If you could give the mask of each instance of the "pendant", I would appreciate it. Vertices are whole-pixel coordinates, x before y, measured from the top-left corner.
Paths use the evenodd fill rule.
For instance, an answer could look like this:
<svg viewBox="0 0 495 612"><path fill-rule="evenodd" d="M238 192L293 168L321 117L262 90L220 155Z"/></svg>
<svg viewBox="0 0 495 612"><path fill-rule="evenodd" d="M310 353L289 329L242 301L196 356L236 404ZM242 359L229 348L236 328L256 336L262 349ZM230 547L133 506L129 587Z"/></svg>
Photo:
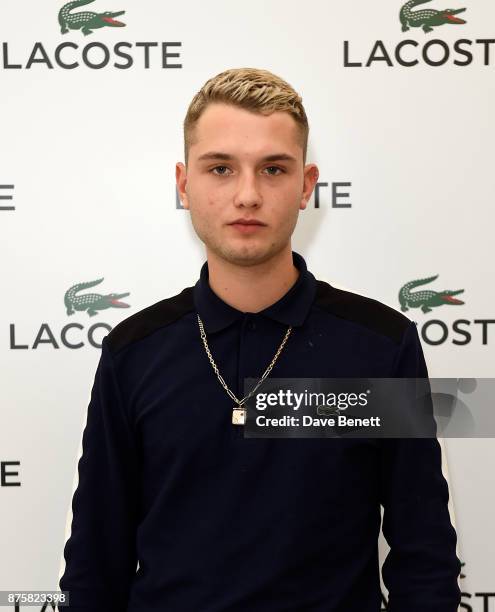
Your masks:
<svg viewBox="0 0 495 612"><path fill-rule="evenodd" d="M237 407L233 409L232 418L232 424L237 425L244 425L246 420L246 409L242 407Z"/></svg>

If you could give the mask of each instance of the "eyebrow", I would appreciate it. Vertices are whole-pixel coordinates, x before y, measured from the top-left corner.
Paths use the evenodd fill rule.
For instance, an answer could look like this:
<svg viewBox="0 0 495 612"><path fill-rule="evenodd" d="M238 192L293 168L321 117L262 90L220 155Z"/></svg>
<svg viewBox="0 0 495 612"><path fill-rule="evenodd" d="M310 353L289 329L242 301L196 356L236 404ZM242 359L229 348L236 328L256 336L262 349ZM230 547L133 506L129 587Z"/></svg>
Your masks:
<svg viewBox="0 0 495 612"><path fill-rule="evenodd" d="M224 160L231 161L235 159L235 156L227 153L215 151L205 153L199 157L198 156L198 161L213 160ZM265 162L286 161L290 161L297 162L296 158L286 153L276 153L263 157L261 161Z"/></svg>

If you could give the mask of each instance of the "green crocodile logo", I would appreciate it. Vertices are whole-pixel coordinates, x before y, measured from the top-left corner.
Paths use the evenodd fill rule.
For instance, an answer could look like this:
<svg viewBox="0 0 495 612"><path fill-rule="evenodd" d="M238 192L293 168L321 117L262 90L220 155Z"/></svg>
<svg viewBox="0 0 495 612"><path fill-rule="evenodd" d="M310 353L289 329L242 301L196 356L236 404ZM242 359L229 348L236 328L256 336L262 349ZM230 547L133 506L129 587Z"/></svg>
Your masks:
<svg viewBox="0 0 495 612"><path fill-rule="evenodd" d="M126 24L115 19L117 17L125 13L125 11L111 12L108 11L99 13L88 11L83 11L76 13L70 12L76 8L93 3L96 0L75 0L65 4L59 11L58 19L61 27L61 33L65 34L72 30L81 30L85 36L92 33L94 29L98 29L104 27L124 27Z"/></svg>
<svg viewBox="0 0 495 612"><path fill-rule="evenodd" d="M71 315L78 311L87 311L89 316L98 315L98 311L110 308L127 308L130 306L119 299L130 295L130 293L112 293L105 295L94 293L89 293L77 295L78 292L95 286L102 282L105 279L101 278L94 281L76 284L70 287L65 294L64 301L67 311L67 315Z"/></svg>
<svg viewBox="0 0 495 612"><path fill-rule="evenodd" d="M445 9L441 10L427 9L412 11L411 9L419 5L433 1L431 0L409 0L400 8L400 19L403 32L407 31L412 27L421 27L425 33L432 31L434 27L446 24L466 24L466 20L456 17L456 15L466 10L466 8L456 9Z"/></svg>
<svg viewBox="0 0 495 612"><path fill-rule="evenodd" d="M411 281L402 286L399 292L398 298L403 312L407 311L410 308L421 308L424 313L431 311L433 307L441 306L446 304L455 305L465 304L464 302L452 296L463 293L464 289L456 290L445 290L441 291L425 290L411 292L411 290L417 287L431 282L438 278L438 274L431 277Z"/></svg>

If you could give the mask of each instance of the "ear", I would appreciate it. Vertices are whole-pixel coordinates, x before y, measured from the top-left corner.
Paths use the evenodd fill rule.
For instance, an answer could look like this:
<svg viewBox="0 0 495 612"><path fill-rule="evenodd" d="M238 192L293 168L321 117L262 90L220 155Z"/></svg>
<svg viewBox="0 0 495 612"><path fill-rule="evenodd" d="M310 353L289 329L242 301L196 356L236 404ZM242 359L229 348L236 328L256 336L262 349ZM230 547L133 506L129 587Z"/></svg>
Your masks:
<svg viewBox="0 0 495 612"><path fill-rule="evenodd" d="M319 172L318 167L314 164L308 164L304 167L303 174L304 172L303 185L303 191L301 201L300 209L303 210L305 209L314 189L319 177Z"/></svg>
<svg viewBox="0 0 495 612"><path fill-rule="evenodd" d="M186 191L187 179L187 171L185 165L181 162L176 163L176 181L177 191L182 204L185 209L189 209L189 205Z"/></svg>

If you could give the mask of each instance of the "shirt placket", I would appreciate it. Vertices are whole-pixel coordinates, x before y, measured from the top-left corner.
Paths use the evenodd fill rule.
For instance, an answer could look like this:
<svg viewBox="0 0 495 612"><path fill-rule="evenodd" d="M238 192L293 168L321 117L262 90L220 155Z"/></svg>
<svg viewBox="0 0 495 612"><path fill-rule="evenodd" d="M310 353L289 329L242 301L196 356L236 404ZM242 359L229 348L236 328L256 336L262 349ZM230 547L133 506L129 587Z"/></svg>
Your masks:
<svg viewBox="0 0 495 612"><path fill-rule="evenodd" d="M260 346L257 319L256 315L252 313L245 313L241 320L239 344L239 353L237 379L237 391L236 396L240 400L250 391L252 387L244 390L244 378L256 378L256 382L262 376L264 369L260 369L264 366L260 361L260 353L263 355L262 347ZM244 425L232 425L234 432L234 437L239 438L244 438ZM253 364L253 358L259 364L259 368Z"/></svg>

